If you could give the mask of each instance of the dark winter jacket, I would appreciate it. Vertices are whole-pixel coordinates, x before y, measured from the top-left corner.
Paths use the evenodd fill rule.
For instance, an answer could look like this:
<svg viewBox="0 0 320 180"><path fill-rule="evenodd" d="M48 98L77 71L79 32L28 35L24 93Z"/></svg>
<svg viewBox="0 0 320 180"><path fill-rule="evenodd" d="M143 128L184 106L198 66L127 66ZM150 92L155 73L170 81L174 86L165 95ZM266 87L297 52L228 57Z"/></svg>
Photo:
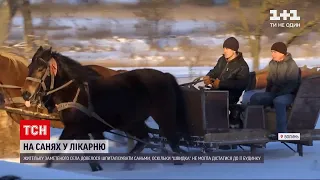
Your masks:
<svg viewBox="0 0 320 180"><path fill-rule="evenodd" d="M296 94L298 90L300 83L301 76L299 68L296 63L292 58L291 54L289 53L288 53L283 61L279 62L278 62L271 60L269 64L269 73L267 79L267 83L266 92L271 92L276 93L277 97L278 96L286 94Z"/></svg>
<svg viewBox="0 0 320 180"><path fill-rule="evenodd" d="M218 78L220 80L219 89L220 90L228 90L229 92L229 103L232 104L236 104L241 96L243 92L246 88L249 80L249 69L248 65L244 59L242 53L238 51L238 56L234 59L229 62L227 62L227 61L223 55L220 57L215 67L211 70L209 72L207 75L214 79Z"/></svg>

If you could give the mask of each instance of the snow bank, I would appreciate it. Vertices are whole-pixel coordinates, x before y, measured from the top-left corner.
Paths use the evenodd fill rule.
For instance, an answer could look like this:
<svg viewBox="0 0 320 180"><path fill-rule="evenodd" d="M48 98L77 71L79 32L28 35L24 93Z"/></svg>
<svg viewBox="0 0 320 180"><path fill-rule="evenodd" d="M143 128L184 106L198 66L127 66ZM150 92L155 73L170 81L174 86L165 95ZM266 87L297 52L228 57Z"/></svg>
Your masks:
<svg viewBox="0 0 320 180"><path fill-rule="evenodd" d="M23 179L106 179L106 177L99 177L91 175L85 175L77 173L70 172L59 170L40 167L23 164L11 162L4 161L0 161L0 176L11 175L18 176L22 178Z"/></svg>

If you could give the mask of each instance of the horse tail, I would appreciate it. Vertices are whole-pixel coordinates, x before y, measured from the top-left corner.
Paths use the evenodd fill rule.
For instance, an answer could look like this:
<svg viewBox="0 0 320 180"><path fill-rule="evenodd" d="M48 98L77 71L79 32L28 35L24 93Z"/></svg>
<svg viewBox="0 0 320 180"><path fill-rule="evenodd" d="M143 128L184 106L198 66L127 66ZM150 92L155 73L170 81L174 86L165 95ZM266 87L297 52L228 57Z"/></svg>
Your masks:
<svg viewBox="0 0 320 180"><path fill-rule="evenodd" d="M171 74L170 73L166 73L169 78L169 80L173 86L175 92L176 100L176 117L177 129L179 129L182 134L182 138L183 136L187 142L190 142L191 140L188 123L187 118L186 105L184 97L183 92L175 77Z"/></svg>

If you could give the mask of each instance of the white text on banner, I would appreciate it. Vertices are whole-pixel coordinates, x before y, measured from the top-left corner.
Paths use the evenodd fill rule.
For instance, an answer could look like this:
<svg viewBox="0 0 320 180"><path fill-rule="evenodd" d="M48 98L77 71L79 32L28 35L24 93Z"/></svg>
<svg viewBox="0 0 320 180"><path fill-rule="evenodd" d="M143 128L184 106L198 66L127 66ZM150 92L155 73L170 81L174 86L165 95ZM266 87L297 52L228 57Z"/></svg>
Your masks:
<svg viewBox="0 0 320 180"><path fill-rule="evenodd" d="M83 154L83 153L87 154L104 153L109 153L109 145L108 140L21 140L20 143L20 153L79 153Z"/></svg>

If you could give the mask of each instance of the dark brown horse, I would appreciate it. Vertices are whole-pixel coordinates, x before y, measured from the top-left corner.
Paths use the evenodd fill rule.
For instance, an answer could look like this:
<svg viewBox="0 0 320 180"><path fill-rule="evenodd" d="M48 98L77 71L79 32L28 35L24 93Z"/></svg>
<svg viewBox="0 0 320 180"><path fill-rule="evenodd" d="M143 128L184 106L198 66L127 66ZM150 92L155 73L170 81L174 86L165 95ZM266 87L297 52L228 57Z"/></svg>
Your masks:
<svg viewBox="0 0 320 180"><path fill-rule="evenodd" d="M46 114L53 111L55 107L55 104L49 102L43 106L37 106L38 101L33 101L32 106L27 108L25 105L25 101L21 96L21 87L23 84L27 75L28 69L28 60L21 56L17 54L10 52L0 52L0 65L1 69L0 74L0 108L5 107L17 108L34 112L38 112ZM9 119L6 121L2 120L1 126L3 125L1 132L10 136L14 139L7 139L10 141L15 141L15 137L19 137L19 124L21 119L32 119L36 118L25 115L21 115L16 113L6 112L7 114L13 121ZM118 71L96 65L87 65L87 67L91 68L101 75L102 77L107 78L113 75L118 74L126 70L118 70ZM51 127L58 128L64 128L63 123L59 120L51 120ZM40 53L43 49L42 47L37 50L37 53ZM99 135L91 135L93 136L103 138L103 136ZM129 140L129 145L133 144L133 140ZM19 144L19 142L13 142L11 143ZM130 146L127 147L130 148Z"/></svg>
<svg viewBox="0 0 320 180"><path fill-rule="evenodd" d="M97 65L85 65L85 66L90 68L96 72L103 78L105 78L105 79L118 74L120 73L127 72L126 70L115 70L107 68ZM43 97L43 101L45 102L44 106L45 106L49 113L52 113L55 108L55 104L49 99L46 99L49 97ZM41 46L38 50L38 51L41 50L42 47ZM63 126L63 124L60 125Z"/></svg>
<svg viewBox="0 0 320 180"><path fill-rule="evenodd" d="M0 108L6 107L17 108L24 110L41 113L48 114L48 111L52 112L55 107L55 104L51 104L49 103L44 106L38 106L38 100L32 101L31 107L26 107L25 102L21 96L21 88L22 87L28 72L28 60L21 56L17 54L10 52L0 52L0 65L1 69L0 74ZM2 119L1 126L1 132L9 136L8 141L12 141L13 144L19 144L15 137L19 137L19 126L20 120L25 119L33 119L36 117L13 113L6 111L7 115L11 118L6 120ZM111 76L126 71L124 70L118 70L118 71L106 68L96 65L87 65L87 67L91 68L101 75L102 77L107 78ZM59 120L51 120L51 127L58 128L64 128L63 123ZM92 136L96 137L105 138L100 134L97 135L93 134ZM42 47L37 50L37 53L41 53ZM131 145L133 141L129 139L129 145ZM130 146L127 147L130 148Z"/></svg>
<svg viewBox="0 0 320 180"><path fill-rule="evenodd" d="M18 108L35 112L45 113L46 115L50 111L51 113L55 106L53 105L49 105L51 103L45 104L48 106L42 107L44 106L38 106L36 102L32 103L32 107L26 107L25 102L21 96L21 86L23 86L26 77L27 77L29 61L22 56L12 52L0 52L0 65L1 69L0 74L0 93L4 102L1 102L0 98L0 106L6 106L14 108ZM102 77L107 78L114 75L127 71L123 70L118 70L118 71L100 66L96 65L86 65L91 68L101 75ZM34 119L34 117L7 112L8 116L12 118L15 122L19 124L21 119ZM58 128L64 128L63 124L59 121L51 121L51 127ZM41 47L37 50L36 54L41 52L44 49Z"/></svg>
<svg viewBox="0 0 320 180"><path fill-rule="evenodd" d="M47 95L51 93L54 103L58 104L58 108L60 112L60 118L65 127L59 139L85 139L89 133L99 133L115 129L119 129L137 138L137 143L130 153L138 153L142 151L149 140L149 130L144 121L150 116L156 121L163 136L166 137L172 150L177 153L183 152L178 145L181 136L185 137L188 141L188 128L186 118L185 104L181 89L173 75L152 69L140 69L118 74L106 79L102 78L95 72L73 60L56 52L52 52L50 48L34 58L29 67L29 73L23 88L22 96L27 101L39 92L43 92ZM59 105L59 103L74 102L80 107L84 107L87 109L75 108L72 106ZM53 88L48 91L37 82L39 79L43 79L46 87L54 84ZM47 166L51 166L52 162L48 162Z"/></svg>

